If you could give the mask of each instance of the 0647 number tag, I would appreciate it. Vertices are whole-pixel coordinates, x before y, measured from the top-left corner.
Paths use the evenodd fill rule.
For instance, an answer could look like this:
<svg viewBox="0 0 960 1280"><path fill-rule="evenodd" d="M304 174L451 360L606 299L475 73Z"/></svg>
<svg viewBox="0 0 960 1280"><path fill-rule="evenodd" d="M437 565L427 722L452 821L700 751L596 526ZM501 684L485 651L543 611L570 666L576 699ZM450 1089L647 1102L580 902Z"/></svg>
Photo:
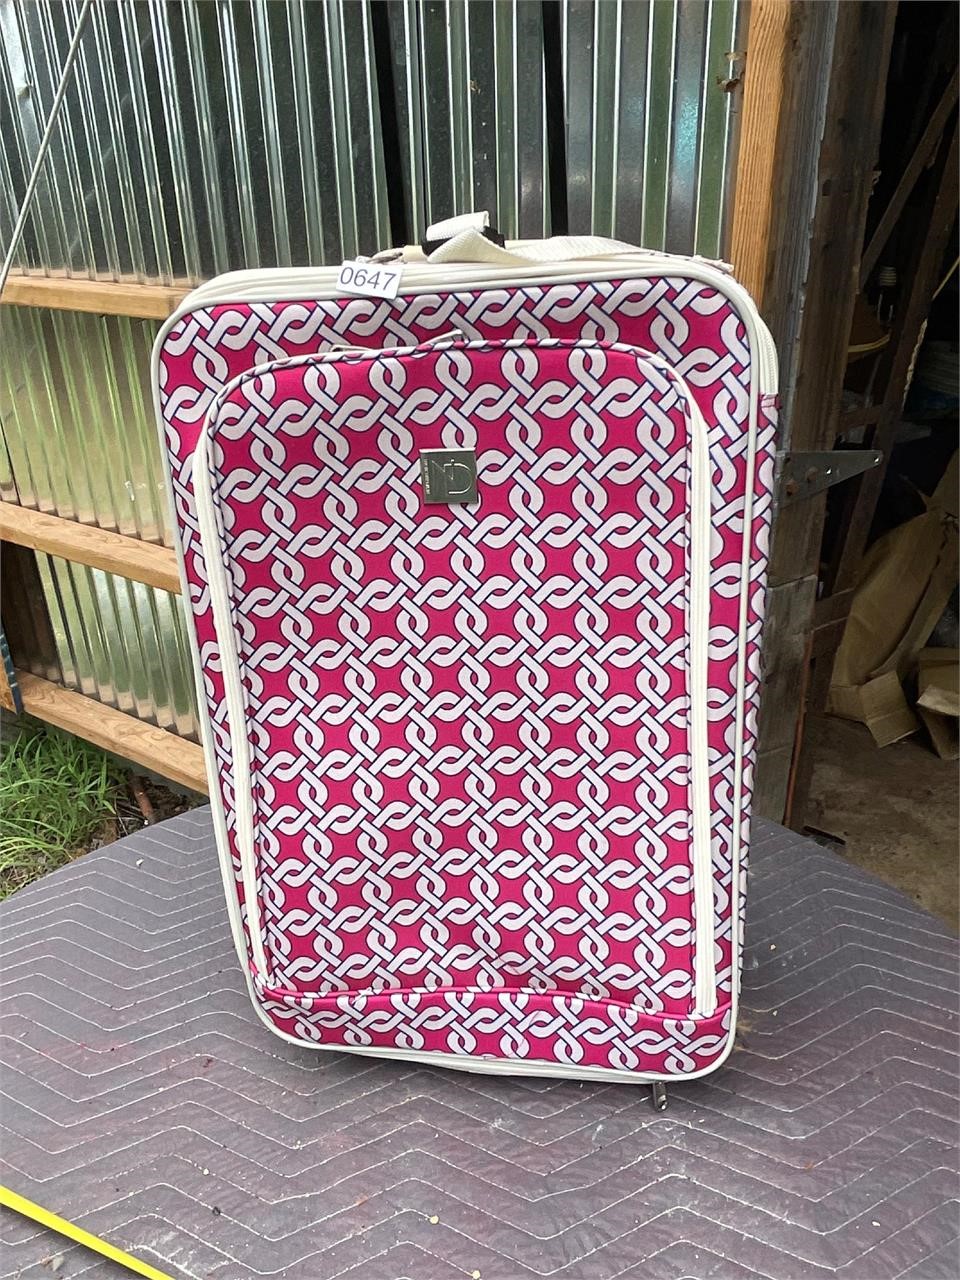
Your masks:
<svg viewBox="0 0 960 1280"><path fill-rule="evenodd" d="M402 267L399 263L389 265L353 260L346 260L340 266L337 283L340 290L354 295L379 297L392 300L397 295L402 273Z"/></svg>

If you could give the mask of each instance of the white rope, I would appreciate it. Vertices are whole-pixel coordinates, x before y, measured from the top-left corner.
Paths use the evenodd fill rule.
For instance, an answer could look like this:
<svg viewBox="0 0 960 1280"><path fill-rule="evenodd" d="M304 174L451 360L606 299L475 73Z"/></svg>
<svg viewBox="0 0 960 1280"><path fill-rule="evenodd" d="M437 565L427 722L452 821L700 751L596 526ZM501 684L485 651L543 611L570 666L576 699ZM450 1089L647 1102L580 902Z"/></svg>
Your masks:
<svg viewBox="0 0 960 1280"><path fill-rule="evenodd" d="M3 293L30 210L44 160L51 141L79 48L80 42L93 0L84 0L73 37L64 62L57 90L31 172L23 200L0 273L0 299Z"/></svg>

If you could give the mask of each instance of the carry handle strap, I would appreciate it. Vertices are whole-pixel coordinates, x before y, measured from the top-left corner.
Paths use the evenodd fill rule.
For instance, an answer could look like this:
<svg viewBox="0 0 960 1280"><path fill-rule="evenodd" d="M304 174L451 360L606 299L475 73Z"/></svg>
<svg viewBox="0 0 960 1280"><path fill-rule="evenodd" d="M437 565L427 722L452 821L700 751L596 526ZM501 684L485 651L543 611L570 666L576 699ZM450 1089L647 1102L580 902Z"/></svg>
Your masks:
<svg viewBox="0 0 960 1280"><path fill-rule="evenodd" d="M556 236L540 240L505 241L500 233L489 225L489 216L484 210L447 219L431 225L420 245L383 250L373 255L371 261L443 264L484 264L518 267L553 263L557 264L625 256L702 262L729 275L733 269L729 263L697 254L679 255L662 250L645 248L615 239L593 235Z"/></svg>
<svg viewBox="0 0 960 1280"><path fill-rule="evenodd" d="M542 240L509 242L501 247L476 230L468 229L445 241L426 256L429 263L480 263L508 266L520 266L578 261L628 254L641 255L655 253L620 241L596 236L557 236Z"/></svg>
<svg viewBox="0 0 960 1280"><path fill-rule="evenodd" d="M489 222L489 214L484 210L440 221L429 226L421 246L427 260L432 263L485 263L508 266L519 266L542 263L558 263L625 254L641 254L654 252L618 240L597 236L557 236L542 240L506 242L503 237Z"/></svg>

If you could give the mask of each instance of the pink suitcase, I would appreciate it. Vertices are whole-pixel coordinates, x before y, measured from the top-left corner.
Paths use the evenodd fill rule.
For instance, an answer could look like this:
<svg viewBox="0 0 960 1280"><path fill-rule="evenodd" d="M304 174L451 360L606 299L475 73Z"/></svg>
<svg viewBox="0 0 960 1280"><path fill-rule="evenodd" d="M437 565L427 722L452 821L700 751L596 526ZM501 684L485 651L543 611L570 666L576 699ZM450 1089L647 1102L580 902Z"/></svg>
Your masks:
<svg viewBox="0 0 960 1280"><path fill-rule="evenodd" d="M736 1015L776 409L776 353L751 301L723 266L584 237L497 247L468 221L430 255L405 250L395 299L345 294L335 269L232 273L196 289L159 333L154 358L157 416L167 455L194 654L216 832L232 929L256 1011L273 1031L296 1043L488 1071L660 1082L715 1070L732 1047Z"/></svg>

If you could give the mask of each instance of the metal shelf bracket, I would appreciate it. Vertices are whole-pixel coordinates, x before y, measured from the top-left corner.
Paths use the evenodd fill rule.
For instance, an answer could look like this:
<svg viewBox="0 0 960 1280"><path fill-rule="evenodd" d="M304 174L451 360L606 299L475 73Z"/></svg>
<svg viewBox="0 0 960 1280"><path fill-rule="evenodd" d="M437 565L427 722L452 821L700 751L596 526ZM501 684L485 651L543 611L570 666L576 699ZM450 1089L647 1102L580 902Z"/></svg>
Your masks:
<svg viewBox="0 0 960 1280"><path fill-rule="evenodd" d="M859 450L839 450L780 453L777 458L779 482L778 488L779 504L781 508L812 497L837 484L852 478L879 465L883 457L881 452L871 449Z"/></svg>

